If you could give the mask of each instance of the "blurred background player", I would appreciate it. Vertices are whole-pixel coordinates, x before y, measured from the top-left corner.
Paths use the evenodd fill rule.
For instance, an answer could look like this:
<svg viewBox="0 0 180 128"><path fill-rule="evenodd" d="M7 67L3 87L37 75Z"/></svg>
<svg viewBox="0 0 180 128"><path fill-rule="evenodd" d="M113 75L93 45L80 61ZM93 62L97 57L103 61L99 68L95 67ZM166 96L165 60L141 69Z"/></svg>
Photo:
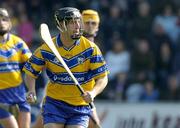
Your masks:
<svg viewBox="0 0 180 128"><path fill-rule="evenodd" d="M90 40L90 41L94 42L96 40L94 40L96 36L99 29L100 18L97 11L89 9L85 10L83 10L82 13L82 17L84 25L84 27L83 36ZM95 108L94 110L93 108L92 115L98 124L100 124L100 119L99 119ZM89 128L95 128L94 122L93 122L91 118L90 119L89 124Z"/></svg>
<svg viewBox="0 0 180 128"><path fill-rule="evenodd" d="M43 123L45 128L84 128L88 127L89 115L91 111L88 103L92 102L97 95L103 91L107 84L108 79L107 77L108 71L104 60L99 49L96 45L82 36L81 28L82 30L82 22L81 15L78 9L70 7L66 7L59 9L55 12L55 18L57 25L58 30L59 28L59 33L53 40L60 53L81 85L85 91L85 94L82 95L74 84L74 83L60 63L56 58L50 49L44 44L38 48L28 62L24 65L24 71L27 73L26 78L26 82L28 86L29 90L27 99L31 103L35 102L34 96L36 96L35 89L35 78L38 77L42 70L46 69L47 74L50 81L47 86L46 93L46 97L45 101L43 105Z"/></svg>
<svg viewBox="0 0 180 128"><path fill-rule="evenodd" d="M12 27L11 21L8 13L6 9L2 8L0 8L0 74L0 79L1 83L0 90L0 124L5 128L29 128L30 126L30 107L28 103L26 101L26 93L25 86L23 83L22 72L22 68L25 62L30 58L31 54L31 53L26 44L22 39L10 33L10 31ZM14 106L18 106L18 113L17 122L14 116L8 110L12 108Z"/></svg>
<svg viewBox="0 0 180 128"><path fill-rule="evenodd" d="M99 17L98 12L94 10L89 9L87 10L83 10L82 12L82 16L84 25L84 29L83 36L84 36L90 40L90 41L94 42L94 38L95 38L99 29L100 18Z"/></svg>

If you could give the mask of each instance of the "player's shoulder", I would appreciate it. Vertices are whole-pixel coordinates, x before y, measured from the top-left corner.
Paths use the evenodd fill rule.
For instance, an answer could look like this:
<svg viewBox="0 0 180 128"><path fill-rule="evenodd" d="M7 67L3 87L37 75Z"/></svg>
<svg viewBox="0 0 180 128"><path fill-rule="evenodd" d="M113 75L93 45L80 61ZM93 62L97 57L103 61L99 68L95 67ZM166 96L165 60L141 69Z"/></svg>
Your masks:
<svg viewBox="0 0 180 128"><path fill-rule="evenodd" d="M14 34L9 34L10 40L14 42L15 43L24 43L23 39L18 36Z"/></svg>
<svg viewBox="0 0 180 128"><path fill-rule="evenodd" d="M87 39L86 37L82 36L81 36L80 40L82 44L83 44L90 47L98 47L95 43Z"/></svg>

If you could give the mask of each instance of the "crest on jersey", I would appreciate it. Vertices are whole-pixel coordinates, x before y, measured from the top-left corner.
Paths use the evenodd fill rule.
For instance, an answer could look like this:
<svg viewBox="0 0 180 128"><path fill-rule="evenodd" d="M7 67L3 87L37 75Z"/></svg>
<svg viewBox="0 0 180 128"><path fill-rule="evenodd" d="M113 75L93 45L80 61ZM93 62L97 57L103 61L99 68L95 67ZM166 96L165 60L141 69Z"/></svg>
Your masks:
<svg viewBox="0 0 180 128"><path fill-rule="evenodd" d="M55 57L52 61L53 63L58 64L59 62L59 60Z"/></svg>
<svg viewBox="0 0 180 128"><path fill-rule="evenodd" d="M85 62L85 57L83 55L79 55L81 56L78 56L77 61L78 59L78 64L83 64L84 60Z"/></svg>

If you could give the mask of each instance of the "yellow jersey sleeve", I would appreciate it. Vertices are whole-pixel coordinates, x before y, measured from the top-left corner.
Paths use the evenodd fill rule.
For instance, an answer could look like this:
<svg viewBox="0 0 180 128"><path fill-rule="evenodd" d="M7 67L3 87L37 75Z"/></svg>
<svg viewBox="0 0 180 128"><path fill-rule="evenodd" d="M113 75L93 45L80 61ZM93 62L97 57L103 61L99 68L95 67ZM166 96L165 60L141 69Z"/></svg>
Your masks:
<svg viewBox="0 0 180 128"><path fill-rule="evenodd" d="M41 53L41 48L43 47L40 47L37 49L36 50L29 60L27 61L23 69L23 71L29 75L35 78L37 78L44 68L45 66L45 61Z"/></svg>
<svg viewBox="0 0 180 128"><path fill-rule="evenodd" d="M23 63L27 61L31 56L32 54L29 49L25 42L22 42L21 55L21 60L19 60Z"/></svg>
<svg viewBox="0 0 180 128"><path fill-rule="evenodd" d="M101 52L97 45L94 45L93 50L92 57L91 55L90 62L90 68L92 75L93 78L96 79L100 77L102 77L108 74L109 72L107 68L107 65Z"/></svg>

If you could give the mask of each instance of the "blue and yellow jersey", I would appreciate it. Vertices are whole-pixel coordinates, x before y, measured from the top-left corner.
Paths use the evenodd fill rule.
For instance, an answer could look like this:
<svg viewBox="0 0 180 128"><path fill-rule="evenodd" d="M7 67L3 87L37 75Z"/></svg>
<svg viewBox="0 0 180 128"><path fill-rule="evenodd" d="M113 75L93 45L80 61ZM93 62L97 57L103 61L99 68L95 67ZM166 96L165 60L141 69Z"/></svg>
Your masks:
<svg viewBox="0 0 180 128"><path fill-rule="evenodd" d="M46 94L50 97L59 100L61 100L73 105L87 105L87 104L82 98L79 91L75 85L74 87L74 82L63 67L62 65L51 51L46 44L44 44L36 50L28 62L25 64L24 69L25 72L35 78L39 77L38 76L44 68L46 68L46 72L50 80L47 87L47 91ZM76 41L73 47L69 49L67 49L62 46L62 42L60 40L60 35L56 36L58 37L53 38L53 42L54 42L60 54L76 78L83 88L84 90L89 91L93 88L95 84L95 80L100 77L102 77L108 74L107 66L99 49L96 45L95 43L89 41L89 40L82 36L78 41Z"/></svg>
<svg viewBox="0 0 180 128"><path fill-rule="evenodd" d="M25 62L30 58L31 54L31 53L24 41L18 37L14 35L9 33L7 41L3 43L0 43L0 90L7 89L7 88L16 87L22 84L23 79L21 74L22 68Z"/></svg>

